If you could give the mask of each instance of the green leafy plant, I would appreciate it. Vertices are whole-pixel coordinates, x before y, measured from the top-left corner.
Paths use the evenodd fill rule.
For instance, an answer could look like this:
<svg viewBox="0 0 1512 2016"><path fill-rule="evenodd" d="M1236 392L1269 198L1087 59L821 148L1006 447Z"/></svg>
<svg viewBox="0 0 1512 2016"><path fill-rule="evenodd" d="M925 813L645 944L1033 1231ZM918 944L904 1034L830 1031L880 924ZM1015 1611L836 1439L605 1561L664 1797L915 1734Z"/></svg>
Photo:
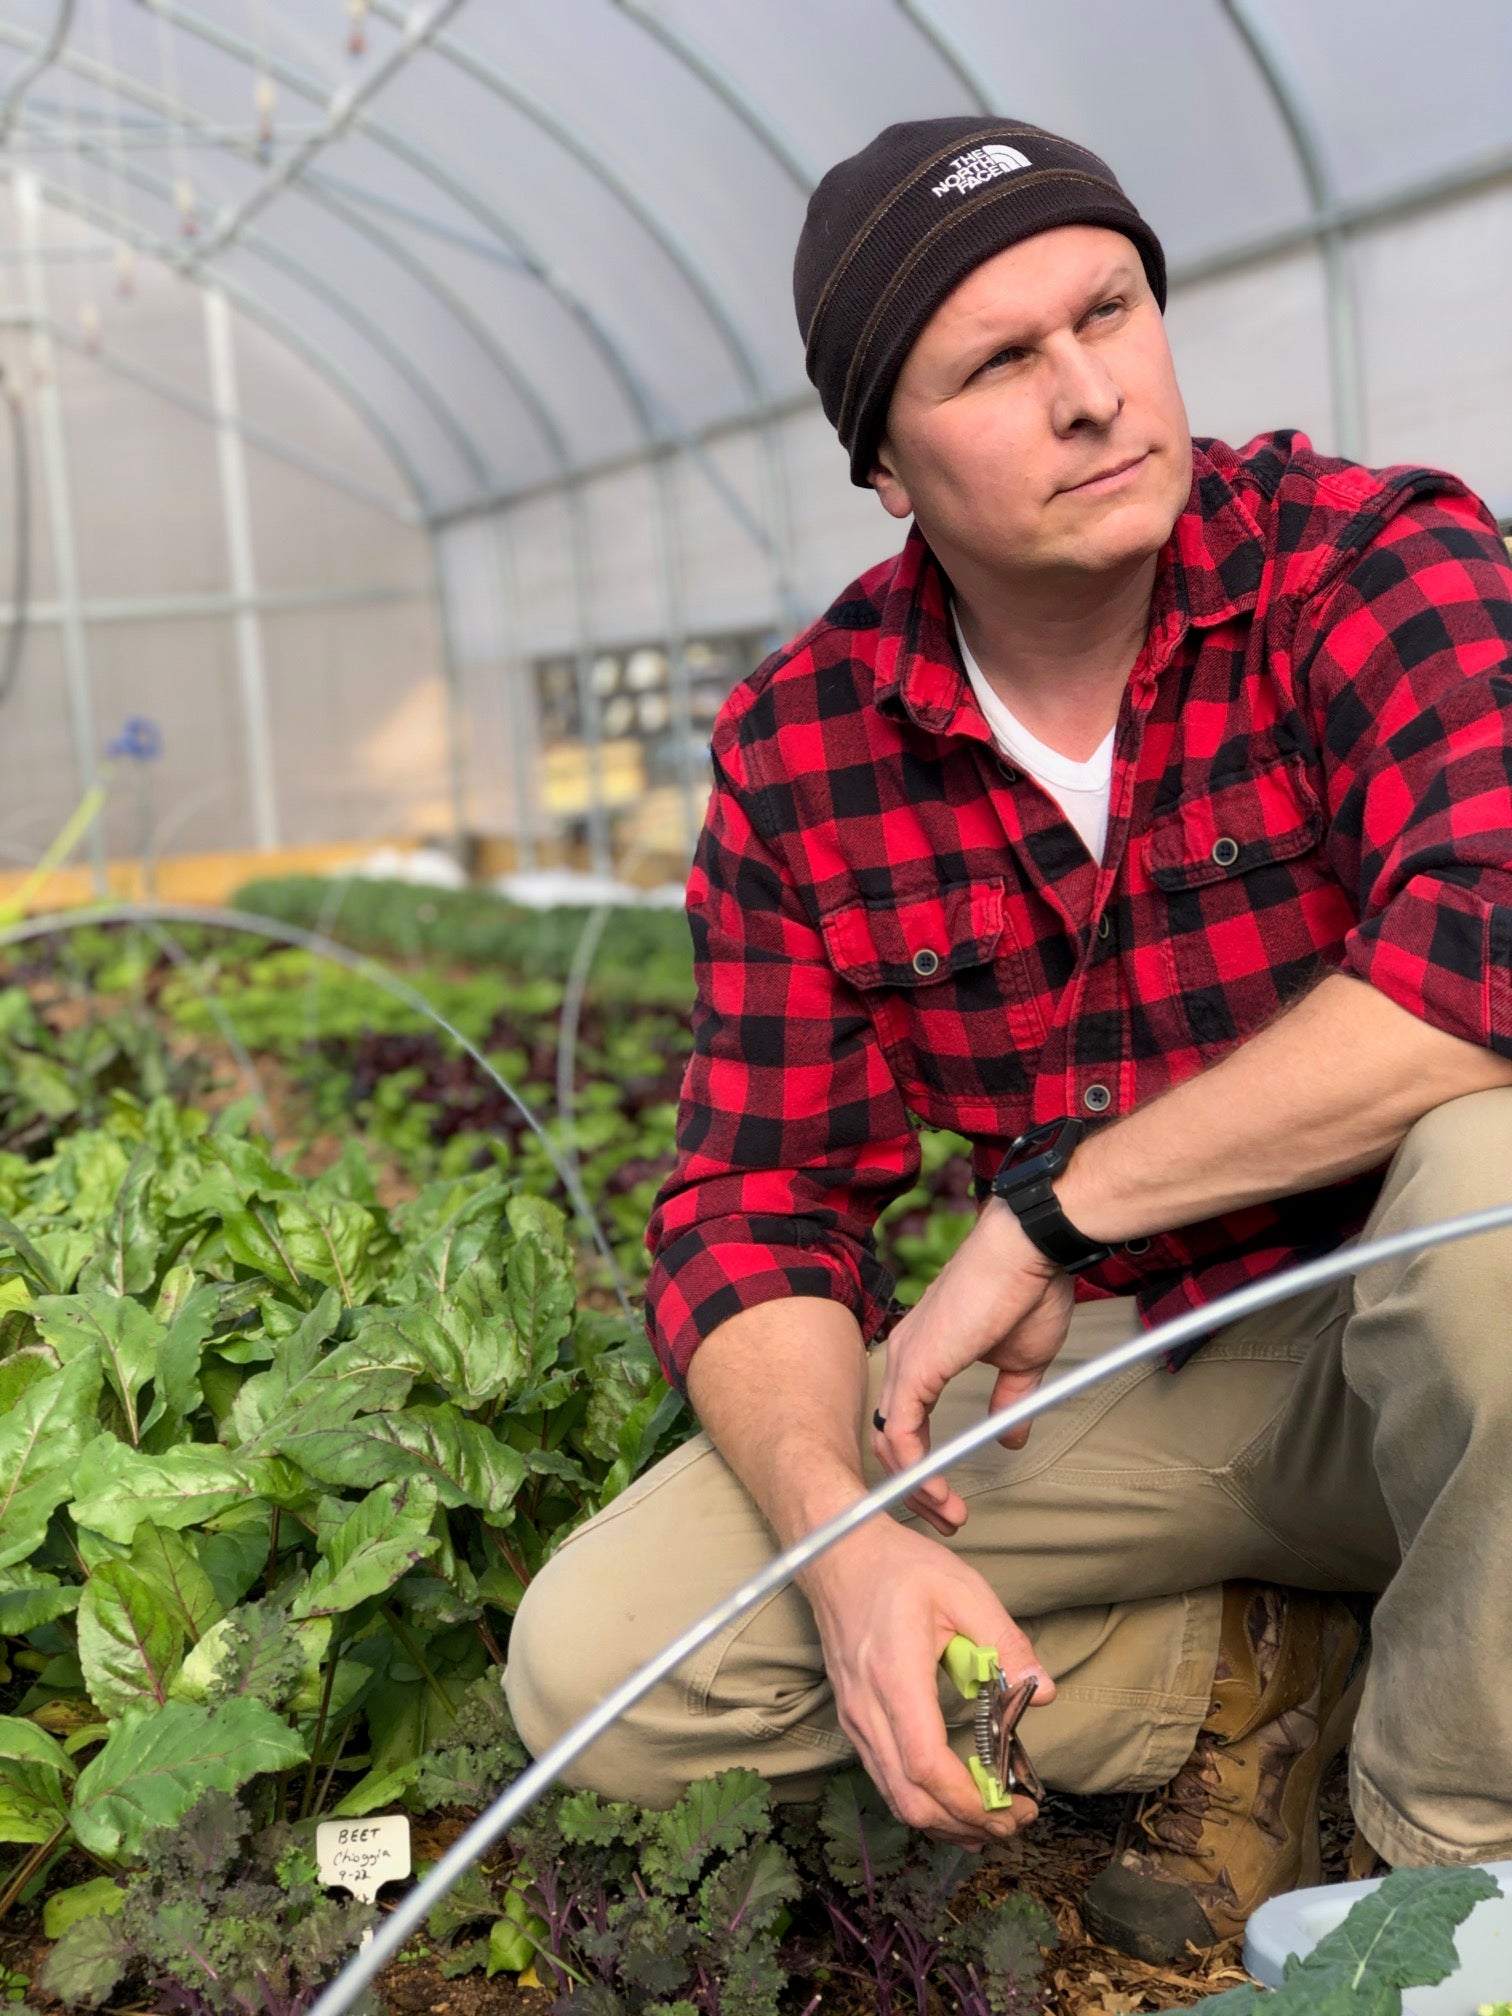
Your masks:
<svg viewBox="0 0 1512 2016"><path fill-rule="evenodd" d="M667 1812L649 1812L579 1792L542 1800L515 1831L521 1895L530 1914L539 1921L537 1973L556 1988L560 2016L627 2016L689 2008L708 2016L774 2016L788 1977L777 1946L788 1907L798 1895L798 1878L787 1852L771 1835L770 1788L753 1771L733 1770L696 1784Z"/></svg>
<svg viewBox="0 0 1512 2016"><path fill-rule="evenodd" d="M27 1851L0 1899L6 1905L69 1843L108 1869L130 1864L210 1791L246 1793L263 1824L328 1810L357 1815L406 1797L473 1682L502 1659L497 1632L560 1537L614 1494L679 1430L680 1414L639 1331L619 1317L578 1308L563 1215L550 1205L486 1174L435 1183L393 1215L379 1204L360 1158L350 1154L314 1182L295 1179L235 1124L118 1094L107 1127L72 1135L43 1162L0 1161L0 1629L13 1679L0 1716L0 1838Z"/></svg>
<svg viewBox="0 0 1512 2016"><path fill-rule="evenodd" d="M354 948L392 957L441 961L490 969L520 977L566 979L591 910L569 906L545 910L527 909L482 889L451 891L356 876L339 884L316 876L258 880L238 891L232 902L238 910L323 932ZM620 999L685 1004L692 996L692 954L686 919L680 911L638 908L613 911L603 932L595 964L596 984Z"/></svg>
<svg viewBox="0 0 1512 2016"><path fill-rule="evenodd" d="M1502 1893L1494 1878L1479 1868L1397 1869L1356 1903L1345 1920L1306 1956L1289 1958L1282 1985L1272 1992L1249 1984L1203 2000L1196 2006L1217 2016L1352 2016L1400 2016L1403 1989L1438 1984L1454 1970L1457 1962L1453 1933L1479 1902Z"/></svg>
<svg viewBox="0 0 1512 2016"><path fill-rule="evenodd" d="M580 1792L549 1794L524 1818L510 1839L517 1858L505 1895L479 1878L430 1929L440 1939L462 1930L443 1966L454 1971L483 1964L504 1943L513 1965L531 1945L539 1978L555 1987L557 2016L651 2016L692 2009L696 2016L773 2016L790 2005L790 1979L847 1977L880 2012L945 2007L966 2016L1006 2016L1031 2009L1054 1926L1042 1908L1022 1894L973 1910L961 1892L976 1858L920 1840L893 1820L863 1772L840 1773L816 1813L773 1812L770 1787L752 1771L733 1770L694 1785L666 1812L652 1812ZM488 1921L494 1950L477 1928Z"/></svg>
<svg viewBox="0 0 1512 2016"><path fill-rule="evenodd" d="M191 2016L300 2016L374 1919L371 1907L328 1895L320 1888L315 1861L295 1830L285 1825L253 1833L245 1808L223 1792L205 1794L172 1831L155 1831L144 1844L142 1868L123 1886L110 1885L115 1905L83 1912L62 1933L44 1965L42 1985L71 2008L97 2008L129 1980L144 1984L168 2006ZM361 2006L372 2012L378 2005L369 1997Z"/></svg>
<svg viewBox="0 0 1512 2016"><path fill-rule="evenodd" d="M835 1956L827 1964L858 1984L883 2016L908 2006L925 2013L932 1992L945 1995L962 2016L1013 2016L1034 2006L1045 1951L1058 1943L1053 1920L1038 1902L1021 1891L982 1908L961 1910L961 1889L977 1865L974 1857L949 1845L924 1842L895 1820L865 1771L855 1767L834 1777L819 1808L817 1836L798 1837L798 1860L826 1914Z"/></svg>

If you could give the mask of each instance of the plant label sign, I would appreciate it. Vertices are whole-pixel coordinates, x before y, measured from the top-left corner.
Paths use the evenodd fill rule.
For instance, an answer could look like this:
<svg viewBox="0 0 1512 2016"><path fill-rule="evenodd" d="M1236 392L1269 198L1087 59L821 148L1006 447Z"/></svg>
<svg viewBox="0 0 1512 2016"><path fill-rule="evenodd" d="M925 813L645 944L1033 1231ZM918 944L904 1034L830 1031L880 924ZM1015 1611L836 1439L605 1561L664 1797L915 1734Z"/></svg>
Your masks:
<svg viewBox="0 0 1512 2016"><path fill-rule="evenodd" d="M373 1903L381 1885L408 1877L412 1869L409 1819L405 1814L323 1822L317 1827L316 1848L320 1880L325 1887L342 1887L362 1902Z"/></svg>

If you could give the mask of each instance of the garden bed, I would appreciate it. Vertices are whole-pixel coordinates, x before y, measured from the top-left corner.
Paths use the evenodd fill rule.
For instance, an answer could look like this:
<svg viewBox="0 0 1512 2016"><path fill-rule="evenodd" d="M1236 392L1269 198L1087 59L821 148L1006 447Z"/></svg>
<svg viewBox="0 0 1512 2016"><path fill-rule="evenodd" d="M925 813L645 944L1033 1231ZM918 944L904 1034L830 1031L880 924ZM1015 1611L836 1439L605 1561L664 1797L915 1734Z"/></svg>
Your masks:
<svg viewBox="0 0 1512 2016"><path fill-rule="evenodd" d="M635 1309L649 1201L670 1163L677 1090L688 1051L686 955L658 916L627 919L619 957L606 940L583 1003L563 1111L560 1017L585 919L512 918L408 889L342 912L366 948L424 958L405 969L538 1113L550 1150L486 1071L369 979L244 935L95 929L14 950L0 981L0 1600L0 1840L9 1841L0 1963L36 2007L91 2006L299 2012L369 1914L319 1891L309 1851L319 1816L407 1810L421 1858L438 1852L519 1766L497 1678L521 1589L563 1537L689 1429L656 1368ZM1230 1949L1170 1970L1144 1969L1086 1941L1074 1900L1110 1852L1121 1802L1054 1799L1031 1834L974 1864L902 1836L853 1774L821 1815L769 1817L760 1780L740 1774L696 1864L669 1819L551 1799L381 1983L391 2010L545 2011L552 1997L513 1978L549 1919L545 1980L582 1978L581 2016L663 2007L715 2016L824 2009L1130 2011L1178 2006L1237 1978ZM919 1294L971 1222L969 1174L955 1137L925 1134L922 1178L883 1229L906 1299ZM569 1155L606 1230L613 1268L571 1217L553 1165ZM295 922L332 923L331 895L300 889L282 905ZM1333 1786L1330 1858L1342 1866L1340 1786ZM599 1900L588 1916L550 1909L566 1892ZM41 1934L80 1912L50 1960Z"/></svg>

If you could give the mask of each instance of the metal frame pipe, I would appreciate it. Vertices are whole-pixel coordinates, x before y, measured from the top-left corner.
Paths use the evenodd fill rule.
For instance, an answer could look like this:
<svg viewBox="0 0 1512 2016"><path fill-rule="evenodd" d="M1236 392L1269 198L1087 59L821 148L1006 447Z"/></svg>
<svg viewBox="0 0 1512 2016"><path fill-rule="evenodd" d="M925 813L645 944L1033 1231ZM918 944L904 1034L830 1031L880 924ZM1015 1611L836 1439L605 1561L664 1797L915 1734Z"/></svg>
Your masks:
<svg viewBox="0 0 1512 2016"><path fill-rule="evenodd" d="M1512 1204L1503 1204L1341 1250L1260 1281L1160 1326L1043 1384L1031 1395L982 1419L907 1469L893 1476L770 1562L616 1688L541 1756L467 1829L419 1884L404 1898L314 2004L309 2016L344 2016L359 1995L463 1875L595 1740L678 1665L760 1602L782 1589L806 1566L878 1513L902 1502L926 1481L1005 1434L1121 1371L1207 1335L1217 1328L1373 1265L1512 1225Z"/></svg>
<svg viewBox="0 0 1512 2016"><path fill-rule="evenodd" d="M1331 390L1337 434L1336 452L1349 459L1361 459L1366 451L1358 326L1346 238L1342 230L1323 221L1333 206L1334 198L1321 140L1302 91L1257 0L1221 0L1286 128L1307 192L1324 260Z"/></svg>
<svg viewBox="0 0 1512 2016"><path fill-rule="evenodd" d="M217 462L231 591L236 604L232 618L243 721L254 847L269 853L279 846L279 820L263 639L257 603L257 583L250 494L241 438L234 425L239 403L230 305L222 292L212 285L201 290L206 349L214 406L225 418L217 427Z"/></svg>
<svg viewBox="0 0 1512 2016"><path fill-rule="evenodd" d="M427 522L418 509L312 455L272 431L239 415L233 417L172 381L114 353L102 344L89 342L53 319L48 326L53 343L117 376L214 425L231 425L245 441L302 473L394 518L398 522L419 528ZM26 312L0 311L0 326L34 327L33 318ZM50 247L39 248L44 265ZM24 255L16 248L16 263L22 263ZM6 258L6 249L0 249L0 263ZM55 251L75 248L50 248Z"/></svg>
<svg viewBox="0 0 1512 2016"><path fill-rule="evenodd" d="M248 222L297 179L323 149L337 141L352 125L365 109L405 68L459 10L464 0L438 0L424 17L413 7L403 19L400 41L364 73L359 81L340 88L331 101L327 118L321 126L300 141L226 217L222 219L186 259L186 269L192 271L231 246L243 233ZM146 0L155 11L161 11L161 0Z"/></svg>
<svg viewBox="0 0 1512 2016"><path fill-rule="evenodd" d="M446 589L439 541L433 537L430 544L433 574L433 595L438 614L446 702L448 791L451 817L453 858L463 866L465 837L471 826L468 816L469 786L466 738L463 729L464 710L461 666L457 648L454 615Z"/></svg>
<svg viewBox="0 0 1512 2016"><path fill-rule="evenodd" d="M86 626L84 621L61 394L51 339L44 264L34 256L24 268L36 369L34 391L44 485L48 505L52 562L58 588L64 667L78 790L81 801L99 788L98 743ZM41 243L42 192L38 177L29 169L16 172L11 183L23 251L35 254ZM99 819L91 820L86 841L95 893L103 896L107 890L105 842Z"/></svg>
<svg viewBox="0 0 1512 2016"><path fill-rule="evenodd" d="M241 249L286 275L351 328L370 350L379 355L431 416L473 482L486 481L488 471L472 433L432 379L381 322L361 308L339 284L265 235L244 230L238 242ZM170 204L176 201L175 180L137 163L112 162L104 142L80 141L77 152L104 165L112 165L121 182ZM154 254L175 270L184 270L184 252L166 241L157 240ZM196 213L199 201L190 194ZM224 285L224 269L216 269ZM198 273L188 272L185 277L198 278Z"/></svg>
<svg viewBox="0 0 1512 2016"><path fill-rule="evenodd" d="M538 247L516 219L481 188L452 169L437 153L394 125L364 111L353 124L372 143L406 165L472 215L522 258L530 272L574 319L606 367L644 439L647 454L666 441L684 448L730 511L749 528L754 523L741 500L698 453L697 443L675 414L661 410L641 378L626 345L572 281ZM250 62L257 53L246 39L177 0L153 0L157 17L228 55ZM324 82L285 60L268 57L267 69L279 84L311 102L324 102Z"/></svg>
<svg viewBox="0 0 1512 2016"><path fill-rule="evenodd" d="M421 523L429 527L434 521L438 503L407 449L379 409L332 354L250 288L222 273L218 282L241 312L303 358L339 395L386 450L414 495ZM176 249L131 219L90 197L37 177L45 201L102 229L172 269ZM21 171L0 158L0 178L12 183Z"/></svg>
<svg viewBox="0 0 1512 2016"><path fill-rule="evenodd" d="M479 530L492 546L492 578L498 611L497 634L504 691L516 819L517 869L531 874L538 866L536 769L532 759L538 745L538 723L533 694L527 687L529 664L520 646L519 588L508 515L500 513Z"/></svg>
<svg viewBox="0 0 1512 2016"><path fill-rule="evenodd" d="M450 34L437 34L432 52L513 108L572 155L627 211L653 239L691 288L733 362L748 405L757 412L770 401L771 387L734 311L716 286L705 264L668 215L578 124L544 102L535 90ZM786 483L767 422L757 419L765 526L756 543L772 567L777 602L784 615L796 624L800 611L792 576L792 560L785 500L777 490ZM373 0L372 12L393 24L404 18L394 0Z"/></svg>
<svg viewBox="0 0 1512 2016"><path fill-rule="evenodd" d="M520 399L563 471L572 461L558 427L537 388L493 327L456 288L400 239L363 215L357 198L327 177L301 175L300 191L355 230L444 304L463 324ZM194 137L206 123L198 112L139 79L101 63L82 52L69 49L62 59L65 66L92 83L172 117L176 130ZM0 41L20 48L30 47L34 38L0 22ZM97 157L104 143L91 137L87 148ZM251 159L257 158L254 144L234 150ZM173 252L170 263L182 264L182 251Z"/></svg>
<svg viewBox="0 0 1512 2016"><path fill-rule="evenodd" d="M427 149L359 112L352 123L442 187L516 248L574 316L609 365L644 434L648 454L654 455L658 442L655 406L626 350L585 299L554 270L509 217L480 193L461 181ZM591 675L580 679L595 807L590 824L595 861L607 865L610 857L605 810L602 804L601 735ZM668 639L678 639L685 631L675 559L677 529L662 486L657 484L658 548L674 559L662 569ZM151 0L160 19L246 60L251 45L192 11L167 0ZM319 98L320 88L296 67L281 61L269 63L270 74L306 98ZM265 242L245 234L242 245L290 269L297 265ZM318 294L329 294L317 276L304 269L305 284ZM574 508L572 519L575 538L581 534L585 514ZM131 171L128 179L139 180L142 171Z"/></svg>
<svg viewBox="0 0 1512 2016"><path fill-rule="evenodd" d="M558 423L531 380L488 323L463 296L401 241L366 217L347 198L324 192L303 177L299 186L402 267L449 308L520 397L557 466L559 482L569 479L573 459ZM459 713L461 688L450 607L442 600L438 605L441 651L447 682L453 819L458 837L466 821L465 738ZM120 90L157 110L170 112L192 130L200 115L160 92L121 77L87 58L78 58L78 67L94 81ZM584 630L576 652L583 670L585 719L588 724L590 772L595 780L595 801L602 796L595 700L588 682L588 636ZM596 858L608 859L602 806L597 804L592 824ZM431 525L432 566L439 596L445 597L445 574L437 549L438 529ZM575 573L582 576L588 563L581 546L572 556Z"/></svg>
<svg viewBox="0 0 1512 2016"><path fill-rule="evenodd" d="M914 26L976 101L980 109L991 116L1006 116L1008 108L1001 95L956 32L943 19L931 0L894 0L900 11Z"/></svg>
<svg viewBox="0 0 1512 2016"><path fill-rule="evenodd" d="M10 136L12 125L30 87L56 60L67 39L76 7L76 0L60 0L52 29L40 42L29 60L21 65L0 104L0 148L5 145Z"/></svg>
<svg viewBox="0 0 1512 2016"><path fill-rule="evenodd" d="M818 170L736 79L685 31L641 0L613 0L646 34L661 44L687 69L715 94L758 141L806 197L819 179Z"/></svg>
<svg viewBox="0 0 1512 2016"><path fill-rule="evenodd" d="M245 608L272 614L428 599L433 590L429 586L384 583L325 588L260 589L247 598L228 591L190 592L111 597L83 597L80 607L83 620L90 628L121 623L185 620L233 616ZM28 624L55 625L64 621L63 604L55 600L27 604ZM0 601L0 627L8 623L15 613L13 604Z"/></svg>

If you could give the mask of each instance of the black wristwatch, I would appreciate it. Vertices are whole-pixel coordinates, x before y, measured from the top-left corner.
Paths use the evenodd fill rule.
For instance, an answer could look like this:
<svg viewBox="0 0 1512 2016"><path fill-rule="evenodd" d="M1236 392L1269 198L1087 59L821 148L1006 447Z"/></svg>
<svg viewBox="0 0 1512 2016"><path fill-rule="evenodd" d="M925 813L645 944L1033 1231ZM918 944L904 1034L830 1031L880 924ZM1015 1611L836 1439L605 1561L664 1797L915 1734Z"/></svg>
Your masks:
<svg viewBox="0 0 1512 2016"><path fill-rule="evenodd" d="M1067 1272L1075 1274L1108 1259L1111 1248L1090 1239L1075 1228L1066 1217L1052 1187L1055 1178L1066 1169L1072 1152L1086 1132L1086 1122L1069 1116L1028 1130L1011 1144L991 1186L992 1194L1003 1199L1015 1213L1032 1243Z"/></svg>

